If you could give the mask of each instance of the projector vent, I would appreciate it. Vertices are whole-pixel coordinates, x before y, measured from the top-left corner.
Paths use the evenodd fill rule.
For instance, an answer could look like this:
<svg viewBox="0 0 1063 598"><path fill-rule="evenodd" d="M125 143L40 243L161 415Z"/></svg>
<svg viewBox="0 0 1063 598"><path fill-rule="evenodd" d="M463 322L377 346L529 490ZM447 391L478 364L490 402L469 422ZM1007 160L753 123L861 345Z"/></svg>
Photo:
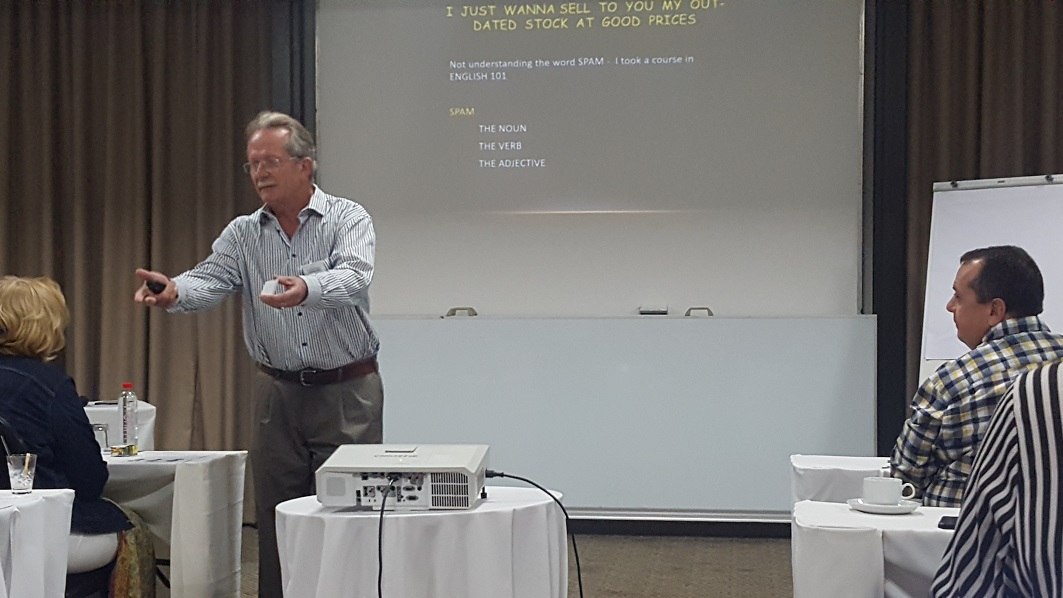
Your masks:
<svg viewBox="0 0 1063 598"><path fill-rule="evenodd" d="M430 486L431 490L431 507L436 508L469 508L469 481L468 476L462 473L447 472L445 473L432 473Z"/></svg>

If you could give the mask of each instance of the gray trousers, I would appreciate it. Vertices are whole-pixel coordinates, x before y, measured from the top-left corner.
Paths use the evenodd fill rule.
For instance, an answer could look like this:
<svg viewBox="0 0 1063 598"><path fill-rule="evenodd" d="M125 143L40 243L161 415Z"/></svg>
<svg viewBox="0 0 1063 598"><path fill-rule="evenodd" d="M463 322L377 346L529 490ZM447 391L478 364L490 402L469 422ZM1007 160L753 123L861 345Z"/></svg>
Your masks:
<svg viewBox="0 0 1063 598"><path fill-rule="evenodd" d="M382 444L383 386L378 373L334 384L309 387L276 379L259 370L255 379L255 426L253 432L251 455L259 539L259 597L264 598L282 598L282 589L275 521L275 506L285 500L316 494L314 473L340 444Z"/></svg>

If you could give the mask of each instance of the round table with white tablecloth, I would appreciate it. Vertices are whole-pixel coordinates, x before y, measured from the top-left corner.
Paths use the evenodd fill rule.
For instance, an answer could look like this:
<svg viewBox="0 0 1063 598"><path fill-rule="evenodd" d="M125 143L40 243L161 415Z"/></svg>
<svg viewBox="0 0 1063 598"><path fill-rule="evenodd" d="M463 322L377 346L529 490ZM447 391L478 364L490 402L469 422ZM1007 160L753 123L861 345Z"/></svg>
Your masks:
<svg viewBox="0 0 1063 598"><path fill-rule="evenodd" d="M534 488L487 487L487 498L471 510L385 511L383 522L383 571L382 588L384 596L422 597L459 596L466 598L565 598L567 594L567 566L566 523L562 510L548 495ZM377 584L379 511L323 507L313 495L288 501L277 506L277 532L285 596L313 597L352 596L377 596Z"/></svg>
<svg viewBox="0 0 1063 598"><path fill-rule="evenodd" d="M4 586L0 594L13 598L27 596L50 598L61 598L64 594L68 552L68 538L74 491L69 489L35 489L27 494L14 494L8 490L0 490L0 569Z"/></svg>
<svg viewBox="0 0 1063 598"><path fill-rule="evenodd" d="M175 598L234 597L240 596L241 540L246 451L145 451L133 457L106 457L110 475L103 492L104 496L139 514L153 537L157 558L170 558L170 595Z"/></svg>
<svg viewBox="0 0 1063 598"><path fill-rule="evenodd" d="M865 597L920 598L927 596L934 576L953 532L937 527L943 515L956 516L960 509L937 507L918 507L912 513L889 515L858 512L846 504L828 502L800 501L794 507L791 531L792 569L795 598Z"/></svg>

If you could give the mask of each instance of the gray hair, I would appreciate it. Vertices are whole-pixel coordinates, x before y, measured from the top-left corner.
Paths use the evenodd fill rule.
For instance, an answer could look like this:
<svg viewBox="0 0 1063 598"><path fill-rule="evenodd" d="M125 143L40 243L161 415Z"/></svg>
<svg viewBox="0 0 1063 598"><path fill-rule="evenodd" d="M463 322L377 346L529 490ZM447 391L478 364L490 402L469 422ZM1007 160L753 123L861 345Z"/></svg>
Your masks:
<svg viewBox="0 0 1063 598"><path fill-rule="evenodd" d="M245 133L248 140L256 133L262 130L272 128L281 128L286 129L291 133L284 149L294 158L310 158L312 163L312 172L316 172L317 165L316 160L316 147L312 136L306 128L296 119L286 114L272 111L261 111L248 123Z"/></svg>

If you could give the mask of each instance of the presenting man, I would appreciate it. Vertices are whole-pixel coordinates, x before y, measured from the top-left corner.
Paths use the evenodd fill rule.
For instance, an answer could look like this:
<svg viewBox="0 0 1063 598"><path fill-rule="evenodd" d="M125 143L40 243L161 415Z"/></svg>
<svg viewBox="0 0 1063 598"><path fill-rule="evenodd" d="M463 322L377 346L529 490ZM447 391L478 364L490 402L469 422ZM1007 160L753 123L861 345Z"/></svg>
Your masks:
<svg viewBox="0 0 1063 598"><path fill-rule="evenodd" d="M179 313L211 308L229 295L241 294L245 343L260 371L255 380L255 423L251 453L259 531L259 596L279 598L282 594L274 514L275 505L288 499L314 494L314 472L340 444L382 442L383 391L376 360L379 343L368 317L368 291L374 268L375 234L369 214L357 203L327 194L314 185L315 149L311 134L293 117L273 112L261 112L247 126L247 163L243 165L264 205L259 210L232 220L213 244L212 253L199 265L171 279L162 273L138 269L135 274L143 281L133 300Z"/></svg>
<svg viewBox="0 0 1063 598"><path fill-rule="evenodd" d="M905 423L891 457L892 474L912 484L921 492L924 505L954 507L960 505L976 451L997 404L1006 392L1012 380L1037 363L1063 358L1063 336L1052 334L1038 315L1042 311L1043 283L1040 271L1033 259L1022 249L1014 246L996 246L969 251L962 256L953 287L954 292L946 307L953 317L959 339L971 349L968 353L939 367L921 386L913 399L911 416Z"/></svg>

